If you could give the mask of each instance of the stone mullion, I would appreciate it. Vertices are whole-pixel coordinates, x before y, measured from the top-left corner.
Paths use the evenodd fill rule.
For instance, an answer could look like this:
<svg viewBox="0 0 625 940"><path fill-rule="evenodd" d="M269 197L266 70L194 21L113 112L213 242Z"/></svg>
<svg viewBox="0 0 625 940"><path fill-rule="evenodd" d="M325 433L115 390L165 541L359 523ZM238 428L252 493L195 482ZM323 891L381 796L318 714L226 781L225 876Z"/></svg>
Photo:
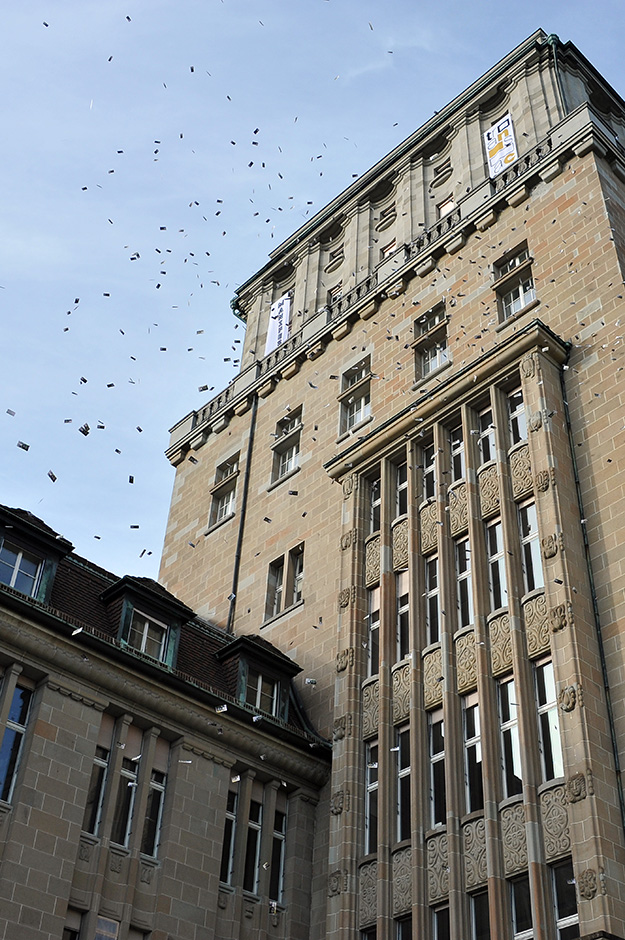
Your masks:
<svg viewBox="0 0 625 940"><path fill-rule="evenodd" d="M248 830L250 803L255 775L254 771L248 770L240 774L239 788L237 802L232 883L236 887L238 894L242 890Z"/></svg>

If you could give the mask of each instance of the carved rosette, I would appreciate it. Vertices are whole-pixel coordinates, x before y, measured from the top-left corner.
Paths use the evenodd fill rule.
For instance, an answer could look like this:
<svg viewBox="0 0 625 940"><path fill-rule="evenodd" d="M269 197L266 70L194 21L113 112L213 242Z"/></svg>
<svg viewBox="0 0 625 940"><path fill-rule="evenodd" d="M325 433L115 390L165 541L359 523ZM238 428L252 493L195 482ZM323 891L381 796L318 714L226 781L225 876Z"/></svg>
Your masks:
<svg viewBox="0 0 625 940"><path fill-rule="evenodd" d="M525 827L525 816L523 803L516 803L503 809L501 813L501 823L503 840L504 870L507 875L527 868L528 862Z"/></svg>
<svg viewBox="0 0 625 940"><path fill-rule="evenodd" d="M525 444L513 452L510 456L510 467L512 482L512 488L514 499L524 496L533 491L532 469L529 450L529 446Z"/></svg>
<svg viewBox="0 0 625 940"><path fill-rule="evenodd" d="M497 469L496 465L488 465L479 473L478 482L480 501L480 509L483 517L487 517L500 512L500 495Z"/></svg>
<svg viewBox="0 0 625 940"><path fill-rule="evenodd" d="M380 536L378 535L368 540L365 546L365 582L366 586L370 586L379 583L380 577Z"/></svg>
<svg viewBox="0 0 625 940"><path fill-rule="evenodd" d="M449 885L448 843L446 834L442 834L428 840L427 845L428 896L430 903L437 900L448 896Z"/></svg>
<svg viewBox="0 0 625 940"><path fill-rule="evenodd" d="M512 667L512 646L510 632L510 622L508 614L504 614L490 621L489 629L491 652L491 663L493 675L496 676L504 673Z"/></svg>
<svg viewBox="0 0 625 940"><path fill-rule="evenodd" d="M393 914L396 915L410 909L412 904L412 853L411 848L405 848L395 853L392 857Z"/></svg>
<svg viewBox="0 0 625 940"><path fill-rule="evenodd" d="M433 500L422 508L420 514L421 542L421 551L425 553L436 549L437 545L437 521L436 517L437 509L436 504Z"/></svg>
<svg viewBox="0 0 625 940"><path fill-rule="evenodd" d="M598 888L597 879L597 875L594 869L589 868L580 873L577 878L576 881L580 896L584 899L589 900L593 899L596 896Z"/></svg>
<svg viewBox="0 0 625 940"><path fill-rule="evenodd" d="M393 569L398 570L408 567L409 556L408 519L402 519L392 527L392 547Z"/></svg>
<svg viewBox="0 0 625 940"><path fill-rule="evenodd" d="M567 793L565 785L561 785L541 793L540 800L546 858L551 859L570 852L571 843L567 805Z"/></svg>
<svg viewBox="0 0 625 940"><path fill-rule="evenodd" d="M408 716L409 712L410 698L410 665L407 663L394 670L392 675L393 697L393 722L397 723Z"/></svg>
<svg viewBox="0 0 625 940"><path fill-rule="evenodd" d="M379 681L376 680L363 688L363 737L368 737L376 733L378 729L379 707Z"/></svg>
<svg viewBox="0 0 625 940"><path fill-rule="evenodd" d="M529 658L533 658L550 649L549 622L545 594L533 596L523 606L523 613Z"/></svg>
<svg viewBox="0 0 625 940"><path fill-rule="evenodd" d="M465 482L461 482L455 488L450 488L449 495L450 529L452 537L466 530L468 526L467 509L467 488Z"/></svg>
<svg viewBox="0 0 625 940"><path fill-rule="evenodd" d="M336 669L337 673L344 671L349 667L353 666L354 662L354 647L349 648L338 652L336 658Z"/></svg>
<svg viewBox="0 0 625 940"><path fill-rule="evenodd" d="M480 818L466 824L463 829L465 887L467 891L487 882L487 870L485 828L484 819Z"/></svg>
<svg viewBox="0 0 625 940"><path fill-rule="evenodd" d="M477 670L476 653L475 634L472 630L471 632L461 635L456 641L457 691L461 693L469 691L477 687Z"/></svg>
<svg viewBox="0 0 625 940"><path fill-rule="evenodd" d="M377 862L373 862L361 867L359 874L359 893L360 925L364 926L375 921L377 914Z"/></svg>
<svg viewBox="0 0 625 940"><path fill-rule="evenodd" d="M535 363L532 354L529 354L521 360L520 365L521 373L527 378L532 378L535 374Z"/></svg>
<svg viewBox="0 0 625 940"><path fill-rule="evenodd" d="M424 686L424 704L427 709L441 704L442 700L442 655L440 649L435 649L424 657L423 664Z"/></svg>

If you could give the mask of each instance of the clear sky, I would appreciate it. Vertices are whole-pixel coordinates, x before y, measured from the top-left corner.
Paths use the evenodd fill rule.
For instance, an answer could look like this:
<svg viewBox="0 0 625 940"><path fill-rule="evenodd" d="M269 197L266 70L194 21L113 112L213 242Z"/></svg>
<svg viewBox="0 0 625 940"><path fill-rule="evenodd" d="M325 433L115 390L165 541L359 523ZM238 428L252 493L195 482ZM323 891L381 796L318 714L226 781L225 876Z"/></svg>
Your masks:
<svg viewBox="0 0 625 940"><path fill-rule="evenodd" d="M621 94L625 95L624 8L622 0L552 0L545 2L378 0L26 0L4 4L0 16L3 193L0 217L0 307L2 315L0 382L0 503L29 509L74 543L77 551L114 572L156 576L174 473L164 455L170 426L228 384L235 372L243 329L229 309L235 288L264 263L269 252L328 201L539 27L574 42Z"/></svg>

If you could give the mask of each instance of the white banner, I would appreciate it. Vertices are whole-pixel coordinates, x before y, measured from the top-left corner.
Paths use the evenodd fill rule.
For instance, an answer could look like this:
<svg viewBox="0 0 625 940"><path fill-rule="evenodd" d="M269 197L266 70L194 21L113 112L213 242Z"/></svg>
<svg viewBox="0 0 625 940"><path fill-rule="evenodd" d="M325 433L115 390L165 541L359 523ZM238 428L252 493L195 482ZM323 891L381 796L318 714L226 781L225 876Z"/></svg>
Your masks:
<svg viewBox="0 0 625 940"><path fill-rule="evenodd" d="M518 154L511 115L508 113L483 134L487 154L490 179L495 177L518 159Z"/></svg>
<svg viewBox="0 0 625 940"><path fill-rule="evenodd" d="M288 339L290 322L290 307L291 299L289 295L285 294L279 300L272 304L270 313L265 352L266 356L274 349Z"/></svg>

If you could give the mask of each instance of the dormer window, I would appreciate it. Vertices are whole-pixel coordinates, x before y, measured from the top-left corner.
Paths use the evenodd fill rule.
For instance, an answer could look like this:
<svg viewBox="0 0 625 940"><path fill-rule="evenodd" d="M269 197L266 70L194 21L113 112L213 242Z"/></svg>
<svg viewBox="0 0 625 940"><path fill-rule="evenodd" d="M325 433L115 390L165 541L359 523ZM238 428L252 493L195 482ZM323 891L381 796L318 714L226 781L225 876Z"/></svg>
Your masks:
<svg viewBox="0 0 625 940"><path fill-rule="evenodd" d="M42 559L7 540L3 539L0 544L0 583L5 584L26 595L32 596L36 594L42 563Z"/></svg>
<svg viewBox="0 0 625 940"><path fill-rule="evenodd" d="M134 649L157 661L163 661L165 657L166 643L168 630L167 626L135 610L133 613L128 636L128 645Z"/></svg>
<svg viewBox="0 0 625 940"><path fill-rule="evenodd" d="M246 690L245 700L247 704L259 710L267 712L272 715L276 715L279 698L279 683L274 679L262 674L255 669L249 668L248 672Z"/></svg>

